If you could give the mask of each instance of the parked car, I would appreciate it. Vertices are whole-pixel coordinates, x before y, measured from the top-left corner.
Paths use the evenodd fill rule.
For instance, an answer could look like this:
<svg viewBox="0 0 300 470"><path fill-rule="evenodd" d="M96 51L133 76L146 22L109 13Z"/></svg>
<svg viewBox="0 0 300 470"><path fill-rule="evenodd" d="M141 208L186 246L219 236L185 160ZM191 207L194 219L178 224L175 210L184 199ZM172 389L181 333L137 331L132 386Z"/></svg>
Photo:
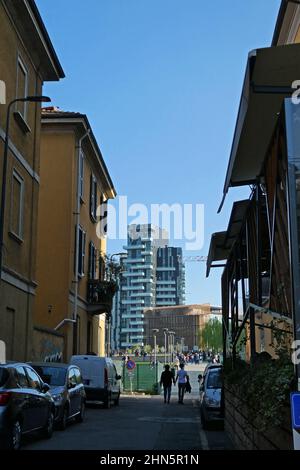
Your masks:
<svg viewBox="0 0 300 470"><path fill-rule="evenodd" d="M112 401L115 405L119 405L120 393L120 381L121 377L117 372L116 368L111 358L105 357L101 357L90 355L78 355L76 356L72 356L70 363L79 367L81 371L87 399L87 401L99 401L104 403L105 408L110 408Z"/></svg>
<svg viewBox="0 0 300 470"><path fill-rule="evenodd" d="M208 364L202 377L201 373L198 378L200 385L199 391L200 395L200 407L202 424L204 429L207 428L208 424L214 421L224 422L224 410L223 387L223 366L219 364Z"/></svg>
<svg viewBox="0 0 300 470"><path fill-rule="evenodd" d="M77 366L72 366L68 364L56 363L31 363L32 366L44 381L48 383L50 387L49 391L55 402L55 421L61 431L65 429L68 421L73 418L75 418L77 422L82 422L84 418L86 396L80 370Z"/></svg>
<svg viewBox="0 0 300 470"><path fill-rule="evenodd" d="M9 449L16 450L20 448L23 435L36 431L41 431L45 438L50 438L53 432L55 409L54 401L49 392L50 386L42 380L32 367L27 364L17 363L8 363L10 364L0 365L0 446Z"/></svg>

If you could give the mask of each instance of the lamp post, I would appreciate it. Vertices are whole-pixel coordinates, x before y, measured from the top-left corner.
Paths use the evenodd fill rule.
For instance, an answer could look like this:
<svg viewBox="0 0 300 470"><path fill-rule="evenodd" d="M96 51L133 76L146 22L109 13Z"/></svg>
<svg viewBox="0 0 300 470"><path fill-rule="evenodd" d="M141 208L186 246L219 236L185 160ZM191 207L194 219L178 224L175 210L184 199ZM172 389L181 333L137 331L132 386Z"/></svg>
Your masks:
<svg viewBox="0 0 300 470"><path fill-rule="evenodd" d="M156 335L159 331L159 329L155 329L151 330L153 331L154 347L154 363L156 366L157 361L156 346Z"/></svg>
<svg viewBox="0 0 300 470"><path fill-rule="evenodd" d="M169 340L170 358L171 363L173 360L174 344L174 340L175 332L173 331L169 331L170 341Z"/></svg>
<svg viewBox="0 0 300 470"><path fill-rule="evenodd" d="M1 201L0 224L0 281L1 283L1 278L3 258L3 249L4 227L5 206L6 194L7 172L8 155L9 145L9 133L10 115L11 109L14 104L18 102L31 102L38 103L45 102L49 102L52 100L48 97L44 96L28 96L24 98L17 98L11 101L8 105L6 117L6 127L5 134L4 151L3 160L2 183Z"/></svg>
<svg viewBox="0 0 300 470"><path fill-rule="evenodd" d="M113 318L113 311L106 313L106 320L105 324L106 336L106 353L109 358L111 351L112 336L116 327L116 319L115 314ZM121 271L114 274L113 271L113 258L117 256L121 257L125 253L115 253L107 257L110 264L110 269L108 274L110 279L104 279L108 281L115 280L118 284L120 289L120 275ZM107 278L107 272L105 268L104 276ZM118 312L118 308L115 302L116 309ZM103 260L103 257L100 252L100 256ZM114 342L114 348L116 345ZM115 277L115 279L112 278Z"/></svg>
<svg viewBox="0 0 300 470"><path fill-rule="evenodd" d="M164 342L165 358L165 365L167 362L167 342L168 328L165 328L163 329L164 333Z"/></svg>

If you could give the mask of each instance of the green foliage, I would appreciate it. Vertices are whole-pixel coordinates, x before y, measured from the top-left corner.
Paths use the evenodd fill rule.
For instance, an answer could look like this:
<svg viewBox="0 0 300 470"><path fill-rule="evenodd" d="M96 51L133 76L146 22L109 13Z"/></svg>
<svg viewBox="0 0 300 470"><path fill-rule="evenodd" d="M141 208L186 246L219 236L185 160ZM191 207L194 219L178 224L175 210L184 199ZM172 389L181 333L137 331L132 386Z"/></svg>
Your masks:
<svg viewBox="0 0 300 470"><path fill-rule="evenodd" d="M221 351L223 346L222 331L222 323L218 319L214 318L208 321L203 329L200 333L200 348L206 348L211 349L215 351Z"/></svg>
<svg viewBox="0 0 300 470"><path fill-rule="evenodd" d="M143 349L147 354L151 354L152 350L152 349L151 345L145 345Z"/></svg>
<svg viewBox="0 0 300 470"><path fill-rule="evenodd" d="M280 425L284 415L283 411L285 407L289 405L289 396L294 386L294 370L293 365L287 355L283 355L278 359L273 359L267 354L262 353L257 355L256 360L253 366L239 359L235 361L234 368L231 360L227 360L224 366L224 377L226 386L239 398L241 408L246 406L249 420L259 429L262 430Z"/></svg>

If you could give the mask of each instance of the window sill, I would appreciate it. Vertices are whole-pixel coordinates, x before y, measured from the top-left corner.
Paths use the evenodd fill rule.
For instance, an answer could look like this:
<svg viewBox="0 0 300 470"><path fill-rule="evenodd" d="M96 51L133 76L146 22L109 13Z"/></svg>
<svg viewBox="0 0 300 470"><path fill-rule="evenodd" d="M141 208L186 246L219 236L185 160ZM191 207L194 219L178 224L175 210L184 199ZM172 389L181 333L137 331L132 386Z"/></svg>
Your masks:
<svg viewBox="0 0 300 470"><path fill-rule="evenodd" d="M21 113L19 111L15 111L17 112L14 112L14 117L19 126L24 133L26 134L31 132L31 130Z"/></svg>
<svg viewBox="0 0 300 470"><path fill-rule="evenodd" d="M18 235L11 231L9 231L9 236L13 239L18 243L21 245L22 243L23 245L24 240Z"/></svg>

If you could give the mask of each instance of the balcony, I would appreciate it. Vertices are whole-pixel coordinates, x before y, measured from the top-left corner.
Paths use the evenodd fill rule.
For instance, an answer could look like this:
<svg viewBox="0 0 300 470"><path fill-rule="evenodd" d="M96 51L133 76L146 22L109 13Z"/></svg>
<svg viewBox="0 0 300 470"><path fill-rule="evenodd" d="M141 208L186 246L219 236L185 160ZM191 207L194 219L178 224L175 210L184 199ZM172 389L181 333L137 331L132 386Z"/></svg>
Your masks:
<svg viewBox="0 0 300 470"><path fill-rule="evenodd" d="M105 313L111 313L113 301L113 298L118 289L117 285L114 281L88 280L87 296L87 300L89 304L88 311L90 313L93 315L99 315Z"/></svg>

